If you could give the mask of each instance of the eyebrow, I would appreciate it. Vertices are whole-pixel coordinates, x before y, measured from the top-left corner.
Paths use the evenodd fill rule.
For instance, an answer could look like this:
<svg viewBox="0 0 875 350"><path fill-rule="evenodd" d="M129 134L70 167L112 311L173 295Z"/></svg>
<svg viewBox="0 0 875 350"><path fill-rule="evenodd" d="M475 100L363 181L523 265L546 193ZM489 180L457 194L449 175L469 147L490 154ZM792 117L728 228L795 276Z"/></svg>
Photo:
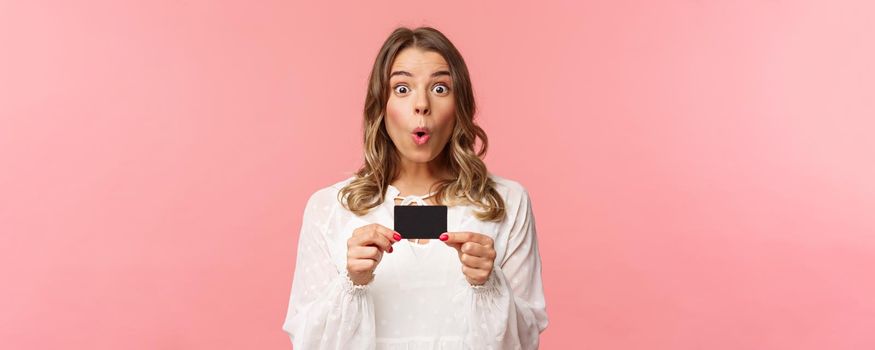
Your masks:
<svg viewBox="0 0 875 350"><path fill-rule="evenodd" d="M440 70L442 71L437 71L431 74L431 77L444 76L451 76L450 72L445 70ZM390 78L397 75L403 75L411 77L413 76L412 74L406 71L395 71L390 74Z"/></svg>

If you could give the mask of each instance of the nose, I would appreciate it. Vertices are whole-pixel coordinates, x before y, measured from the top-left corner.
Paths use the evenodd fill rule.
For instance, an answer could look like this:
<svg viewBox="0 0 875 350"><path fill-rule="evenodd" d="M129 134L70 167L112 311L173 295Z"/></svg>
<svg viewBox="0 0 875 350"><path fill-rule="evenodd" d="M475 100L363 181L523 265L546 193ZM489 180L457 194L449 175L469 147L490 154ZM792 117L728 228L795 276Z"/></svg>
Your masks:
<svg viewBox="0 0 875 350"><path fill-rule="evenodd" d="M415 102L414 108L415 110L415 114L427 115L430 113L429 102L428 98L427 93L422 93L424 94L419 94Z"/></svg>

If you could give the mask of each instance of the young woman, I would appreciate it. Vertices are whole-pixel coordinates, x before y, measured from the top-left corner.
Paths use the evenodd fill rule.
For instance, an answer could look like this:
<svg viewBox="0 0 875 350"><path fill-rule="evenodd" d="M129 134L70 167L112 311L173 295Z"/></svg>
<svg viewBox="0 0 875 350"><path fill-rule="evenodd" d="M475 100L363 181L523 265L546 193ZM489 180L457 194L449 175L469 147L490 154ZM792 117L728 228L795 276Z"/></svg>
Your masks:
<svg viewBox="0 0 875 350"><path fill-rule="evenodd" d="M443 34L433 28L423 27L415 29L398 28L389 36L379 52L370 75L364 110L364 165L352 176L315 192L309 198L304 211L289 306L283 328L297 349L535 349L548 322L541 278L541 266L531 200L521 183L489 173L482 159L488 145L486 133L474 123L475 105L468 70L459 52ZM439 240L408 240L392 230L395 205L448 205L448 231ZM482 139L479 152L474 150L476 138Z"/></svg>

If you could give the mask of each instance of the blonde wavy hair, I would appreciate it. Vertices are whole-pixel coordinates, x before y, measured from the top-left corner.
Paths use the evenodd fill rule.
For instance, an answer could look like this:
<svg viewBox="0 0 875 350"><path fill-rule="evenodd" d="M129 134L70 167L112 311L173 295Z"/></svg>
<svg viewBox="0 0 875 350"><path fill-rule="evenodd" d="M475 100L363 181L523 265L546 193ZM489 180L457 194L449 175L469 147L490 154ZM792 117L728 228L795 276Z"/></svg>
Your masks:
<svg viewBox="0 0 875 350"><path fill-rule="evenodd" d="M399 52L408 47L413 47L441 54L448 64L455 90L455 126L451 137L438 157L445 168L452 175L451 179L438 180L428 191L436 191L434 201L440 205L472 204L482 210L474 214L481 221L501 221L505 216L505 206L482 159L488 148L487 134L473 120L476 109L469 73L461 55L452 43L439 31L430 27L421 27L414 29L399 27L391 33L378 53L371 72L365 100L363 128L364 136L364 163L355 174L355 178L338 192L338 200L349 210L359 216L367 214L371 209L381 204L390 183L398 176L400 156L386 129L384 118L389 95L389 75L392 63ZM478 137L482 141L479 151L473 150Z"/></svg>

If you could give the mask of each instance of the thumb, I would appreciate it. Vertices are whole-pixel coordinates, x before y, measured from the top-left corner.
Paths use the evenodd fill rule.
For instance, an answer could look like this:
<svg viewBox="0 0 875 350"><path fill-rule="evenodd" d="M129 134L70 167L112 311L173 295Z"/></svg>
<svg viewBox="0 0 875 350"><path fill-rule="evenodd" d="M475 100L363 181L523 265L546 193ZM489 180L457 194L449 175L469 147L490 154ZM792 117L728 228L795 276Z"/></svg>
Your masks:
<svg viewBox="0 0 875 350"><path fill-rule="evenodd" d="M463 242L453 242L453 240L449 239L449 232L443 232L440 237L445 237L446 234L447 239L441 239L445 244L457 250L458 253L461 254L461 246L465 243Z"/></svg>

